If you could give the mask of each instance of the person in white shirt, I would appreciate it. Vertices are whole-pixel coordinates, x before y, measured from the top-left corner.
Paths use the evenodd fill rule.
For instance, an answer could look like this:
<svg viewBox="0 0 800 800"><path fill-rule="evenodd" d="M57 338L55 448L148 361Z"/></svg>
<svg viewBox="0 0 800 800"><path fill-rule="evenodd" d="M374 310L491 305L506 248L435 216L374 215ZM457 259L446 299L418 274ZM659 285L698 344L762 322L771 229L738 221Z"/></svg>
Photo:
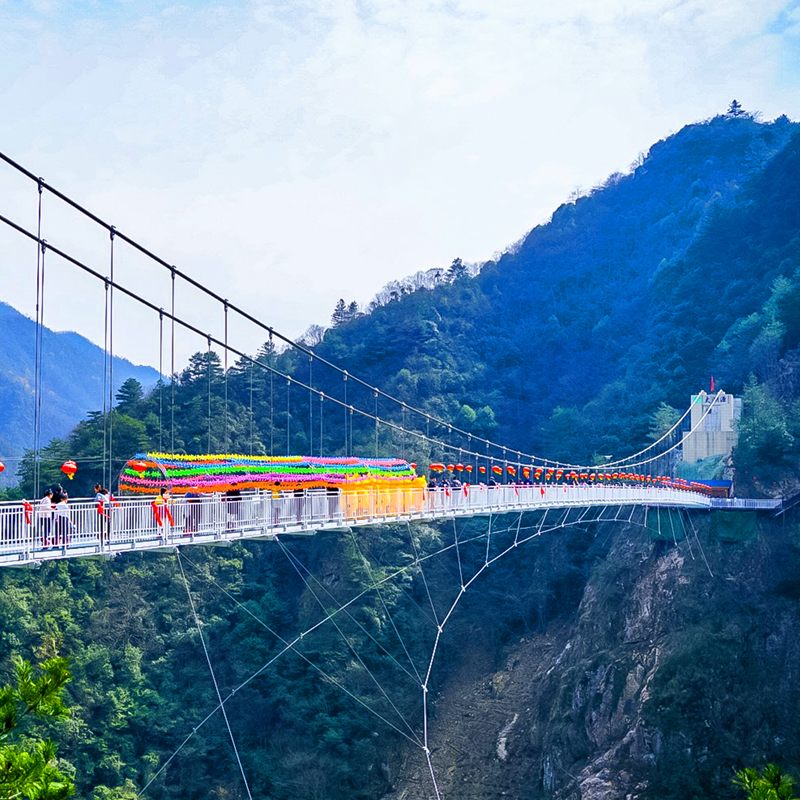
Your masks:
<svg viewBox="0 0 800 800"><path fill-rule="evenodd" d="M94 488L95 492L95 499L97 514L97 523L100 537L102 540L104 533L108 536L110 513L110 507L108 507L109 493L101 484L95 484Z"/></svg>
<svg viewBox="0 0 800 800"><path fill-rule="evenodd" d="M42 547L48 547L51 533L53 512L53 505L52 501L53 493L49 488L45 492L43 497L38 501L36 509L37 527L37 531L42 543Z"/></svg>
<svg viewBox="0 0 800 800"><path fill-rule="evenodd" d="M63 493L59 502L56 504L54 513L55 519L54 545L58 547L59 543L63 546L67 544L69 531L75 527L71 522L69 508L67 502L68 498L66 493Z"/></svg>

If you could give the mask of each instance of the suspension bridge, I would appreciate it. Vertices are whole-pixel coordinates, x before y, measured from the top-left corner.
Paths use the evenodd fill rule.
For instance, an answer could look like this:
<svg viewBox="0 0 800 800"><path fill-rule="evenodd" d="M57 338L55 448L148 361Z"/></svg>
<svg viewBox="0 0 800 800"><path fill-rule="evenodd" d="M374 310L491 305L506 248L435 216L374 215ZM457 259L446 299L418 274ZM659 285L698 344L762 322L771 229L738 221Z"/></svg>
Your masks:
<svg viewBox="0 0 800 800"><path fill-rule="evenodd" d="M54 522L41 507L42 427L46 378L42 339L45 321L45 267L54 258L99 282L103 290L104 345L102 485L110 486L131 454L114 451L114 399L115 297L122 297L153 316L159 338L159 444L175 445L176 330L188 331L206 345L208 354L207 453L212 451L212 439L211 349L219 348L225 383L222 444L227 453L230 440L228 397L229 356L235 356L250 371L252 408L252 378L255 370L270 374L270 453L274 453L274 380L286 388L286 454L291 453L291 393L308 404L305 440L313 451L315 432L321 458L331 443L324 430L325 413L338 413L346 453L352 453L354 428L374 426L375 457L379 455L381 436L403 450L474 462L476 470L497 469L505 478L535 469L596 473L598 467L555 462L478 436L395 397L343 369L281 333L195 279L2 153L0 161L33 184L37 199L36 230L0 213L0 223L35 246L36 319L32 442L34 499L29 502L0 504L0 567L57 559L244 538L273 538L282 534L303 534L336 527L581 506L635 505L703 509L715 504L736 508L736 503L711 499L660 479L644 486L532 484L526 482L493 486L482 483L434 490L417 490L403 495L384 489L344 495L303 492L302 496L258 490L236 502L236 515L223 496L202 496L190 502L178 498L162 521L152 512L148 499L119 497L100 511L90 500L70 501L68 531L55 540L45 529ZM74 256L67 247L46 239L47 197L64 206L108 235L107 269L103 271ZM229 337L229 318L233 315L308 359L308 381L277 369L272 360L250 356ZM148 297L120 281L118 264L120 243L166 273L170 289L168 310L161 305L159 291ZM659 439L639 452L604 464L602 470L643 472L666 463L682 443L678 434L690 409ZM197 290L220 309L221 335L178 313L176 296L180 283ZM342 378L339 396L314 384L314 365ZM169 354L169 373L165 376L164 347ZM699 422L714 408L715 397Z"/></svg>
<svg viewBox="0 0 800 800"><path fill-rule="evenodd" d="M274 539L282 535L309 535L320 531L352 527L574 508L644 506L658 508L710 509L714 501L702 494L667 488L513 485L474 485L469 487L351 492L309 490L298 494L257 491L233 499L220 494L171 499L164 514L153 508L153 498L122 497L101 507L92 500L70 501L69 523L59 528L51 510L29 503L0 503L0 566L35 565L49 560L94 556L112 557L127 552L165 549L194 544L216 544L245 539Z"/></svg>
<svg viewBox="0 0 800 800"><path fill-rule="evenodd" d="M598 471L597 465L567 464L522 451L474 434L388 393L320 356L226 299L1 153L0 161L32 184L38 202L35 227L0 213L0 222L35 248L36 327L32 440L34 497L31 501L0 503L0 567L32 566L55 560L88 557L110 558L130 552L168 551L176 554L219 702L198 727L219 711L223 714L248 798L252 796L224 707L239 687L222 697L179 553L188 545L218 545L249 539L281 543L282 538L329 530L352 534L352 528L424 521L453 520L455 540L439 552L460 551L455 521L481 515L489 518L485 560L473 576L459 575L460 583L449 609L442 617L430 602L436 631L429 664L415 676L422 695L423 717L421 726L406 725L400 733L424 754L431 776L431 797L441 798L428 739L428 693L431 671L444 627L468 587L497 559L542 533L589 521L634 523L634 513L646 517L652 508L659 526L661 509L688 510L775 508L773 501L746 501L712 497L665 479L628 483L615 479L624 472L628 477L665 469L687 433L681 429L690 409L656 442L622 459L607 459L599 470L614 471L614 482L596 483L583 478ZM406 454L472 463L484 473L495 467L506 480L399 489L381 487L346 492L332 487L285 491L280 488L255 488L233 497L219 491L170 497L116 495L100 503L89 499L69 500L69 511L60 514L40 499L44 487L42 425L46 381L42 339L45 322L45 273L53 257L99 283L103 291L104 342L102 483L111 486L132 454L115 452L114 399L115 298L123 297L151 315L158 332L159 395L158 442L175 448L176 329L197 337L208 351L207 452L212 453L211 350L220 352L224 382L223 449L228 453L230 421L228 395L229 356L235 356L250 375L252 413L254 373L268 373L270 384L269 453L274 453L274 382L285 388L287 456L291 451L291 396L304 398L307 420L305 441L323 457L332 443L323 426L336 413L339 437L335 452L352 453L354 429L374 429L375 458L388 445ZM46 239L46 199L62 204L109 237L105 268L89 265L64 244ZM278 369L273 360L252 356L229 336L229 319L233 316L308 359L308 380ZM165 273L170 289L166 309L158 292L150 296L125 284L114 271L121 244ZM207 313L193 318L191 305L179 314L175 288L184 284L218 307L220 333L207 328ZM514 541L492 555L492 520L499 515L517 515ZM537 467L545 472L572 471L572 482L516 480ZM320 367L341 380L338 393L318 384ZM314 629L345 611L352 600L327 615ZM285 643L282 653L290 652L310 630ZM524 513L536 517L530 533L521 525ZM416 555L415 568L438 554ZM158 770L141 792L171 763L174 754ZM371 710L397 732L399 726ZM170 366L165 371L165 345ZM380 581L370 588L380 592Z"/></svg>

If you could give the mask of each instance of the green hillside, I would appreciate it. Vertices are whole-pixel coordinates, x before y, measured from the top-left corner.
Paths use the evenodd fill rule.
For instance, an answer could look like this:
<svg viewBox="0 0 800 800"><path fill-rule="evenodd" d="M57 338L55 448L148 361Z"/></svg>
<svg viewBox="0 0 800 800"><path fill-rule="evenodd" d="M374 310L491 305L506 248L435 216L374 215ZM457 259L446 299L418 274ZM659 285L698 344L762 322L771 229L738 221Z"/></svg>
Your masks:
<svg viewBox="0 0 800 800"><path fill-rule="evenodd" d="M440 641L436 617L459 595L461 582L501 549L544 524L540 514L511 519L476 519L331 532L300 541L252 542L223 549L183 547L181 557L202 626L194 623L176 553L54 563L35 571L0 572L0 658L70 656L75 678L69 689L75 715L53 728L82 795L96 800L133 800L142 789L158 800L244 797L240 775L220 715L207 717L217 702L197 632L201 626L223 695L237 688L227 707L254 796L284 800L309 797L343 800L430 796L426 764L408 741L420 729L422 693L414 672L425 674L434 641L440 649L429 687L429 720L441 775L464 800L483 800L489 790L463 776L479 776L499 796L562 799L579 795L578 781L595 781L607 797L729 799L733 770L769 760L800 767L796 718L800 632L796 610L800 535L796 515L779 521L748 516L735 532L726 517L667 515L672 537L661 537L646 525L585 521L515 549L473 586ZM515 249L470 278L457 268L431 288L399 289L362 317L347 311L314 349L347 370L480 435L555 457L590 459L597 453L626 454L644 442L662 402L681 408L713 372L719 385L744 394L744 408L735 464L749 491L778 492L796 485L800 450L800 134L796 123L725 116L688 127L652 148L635 170L560 208ZM139 449L338 454L346 449L343 411L329 402L322 418L308 393L239 362L225 376L216 354L196 353L171 387L160 384L148 395L135 379L121 386L114 414L115 468ZM79 463L72 494L88 494L100 471L104 420L95 413L48 447L43 481L60 481L58 466L68 455ZM308 381L309 357L264 344L257 359ZM441 455L380 429L378 449L423 458ZM539 676L482 714L525 658ZM354 416L351 450L369 455L375 447L375 426ZM313 363L313 384L330 396L343 397L342 376ZM507 735L511 759L501 764L485 731L506 731L512 712L520 727ZM372 411L375 399L351 380L347 402ZM31 458L22 463L22 492L31 493ZM471 731L475 738L451 747L450 731ZM401 423L403 414L383 401L379 412ZM622 788L605 794L609 774Z"/></svg>
<svg viewBox="0 0 800 800"><path fill-rule="evenodd" d="M484 265L475 278L455 269L436 286L412 290L401 283L367 314L342 313L313 351L405 401L476 434L552 458L588 462L598 454L624 455L647 443L655 412L664 404L679 408L714 375L718 386L740 394L753 374L786 432L788 465L800 443L798 415L792 405L798 394L797 348L800 343L800 195L794 190L800 177L799 126L785 118L762 124L747 116L721 116L687 127L653 147L630 174L613 176L586 196L556 210L550 222L532 230L516 250ZM318 400L280 379L240 361L225 375L215 354L197 353L176 379L174 415L170 388L123 404L118 411L133 427L117 426L115 461L120 465L138 447L169 447L190 452L221 451L335 454L345 452L345 414L331 402L324 407L321 429ZM279 353L267 342L257 358L292 376L342 400L344 388L341 375L316 362L310 374L308 357L291 350ZM102 420L87 420L61 449L75 458L92 458L102 436ZM381 428L379 450L438 460L448 456ZM375 427L356 415L348 423L347 448L366 455L374 452ZM347 402L374 411L372 393L350 380ZM379 415L403 424L402 409L383 402ZM746 471L765 460L753 445ZM99 476L90 469L81 471L87 487ZM208 381L212 384L211 418L209 422Z"/></svg>

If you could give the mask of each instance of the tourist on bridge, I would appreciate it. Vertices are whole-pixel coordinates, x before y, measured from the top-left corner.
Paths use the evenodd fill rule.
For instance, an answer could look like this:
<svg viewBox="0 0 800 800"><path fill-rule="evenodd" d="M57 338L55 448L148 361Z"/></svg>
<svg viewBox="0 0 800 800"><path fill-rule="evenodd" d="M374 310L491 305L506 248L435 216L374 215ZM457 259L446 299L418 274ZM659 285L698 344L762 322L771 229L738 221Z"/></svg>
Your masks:
<svg viewBox="0 0 800 800"><path fill-rule="evenodd" d="M159 535L163 536L163 526L167 520L171 526L175 523L169 505L172 496L166 487L162 487L157 495L151 504L155 520L157 524L157 528L161 531Z"/></svg>
<svg viewBox="0 0 800 800"><path fill-rule="evenodd" d="M40 538L43 547L48 547L51 534L53 511L53 491L47 488L42 498L38 501L36 510L37 532Z"/></svg>
<svg viewBox="0 0 800 800"><path fill-rule="evenodd" d="M201 505L201 494L194 492L188 492L185 496L187 507L187 511L186 522L184 530L184 535L188 535L199 531L200 523Z"/></svg>
<svg viewBox="0 0 800 800"><path fill-rule="evenodd" d="M223 498L227 509L227 530L233 530L238 526L239 519L241 496L241 491L237 488L231 488L226 491Z"/></svg>
<svg viewBox="0 0 800 800"><path fill-rule="evenodd" d="M57 547L60 543L64 547L68 542L69 532L76 529L70 518L70 511L68 505L68 497L67 493L63 491L59 493L59 501L55 506L55 511L53 545Z"/></svg>
<svg viewBox="0 0 800 800"><path fill-rule="evenodd" d="M341 491L338 487L331 486L326 487L326 493L328 500L328 518L333 519L337 518L340 507L340 499Z"/></svg>
<svg viewBox="0 0 800 800"><path fill-rule="evenodd" d="M104 488L99 484L95 484L94 488L95 492L95 500L98 517L100 538L103 538L104 528L106 535L108 539L110 532L110 519L111 509L109 501L110 499L110 494L108 490Z"/></svg>
<svg viewBox="0 0 800 800"><path fill-rule="evenodd" d="M306 501L306 494L304 490L298 487L293 492L297 524L301 525L303 521Z"/></svg>

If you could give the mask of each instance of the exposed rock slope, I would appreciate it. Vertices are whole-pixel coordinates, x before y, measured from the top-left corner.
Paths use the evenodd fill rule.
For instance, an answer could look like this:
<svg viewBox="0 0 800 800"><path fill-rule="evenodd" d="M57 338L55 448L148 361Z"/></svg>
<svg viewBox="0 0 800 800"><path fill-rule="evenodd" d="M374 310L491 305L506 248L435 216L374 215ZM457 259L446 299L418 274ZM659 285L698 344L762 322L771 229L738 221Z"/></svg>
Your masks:
<svg viewBox="0 0 800 800"><path fill-rule="evenodd" d="M735 541L722 541L716 530L732 539L731 522L702 516L694 520L700 531L676 542L650 539L639 528L619 526L613 536L607 556L590 567L578 609L550 625L544 633L527 636L507 647L488 670L488 654L479 649L445 684L430 722L430 740L439 789L444 798L558 798L562 800L625 800L629 798L734 797L730 779L734 767L774 759L790 765L799 763L797 709L800 698L800 634L797 523L738 518L733 524L739 532ZM425 763L410 754L391 798L410 800L435 797Z"/></svg>

